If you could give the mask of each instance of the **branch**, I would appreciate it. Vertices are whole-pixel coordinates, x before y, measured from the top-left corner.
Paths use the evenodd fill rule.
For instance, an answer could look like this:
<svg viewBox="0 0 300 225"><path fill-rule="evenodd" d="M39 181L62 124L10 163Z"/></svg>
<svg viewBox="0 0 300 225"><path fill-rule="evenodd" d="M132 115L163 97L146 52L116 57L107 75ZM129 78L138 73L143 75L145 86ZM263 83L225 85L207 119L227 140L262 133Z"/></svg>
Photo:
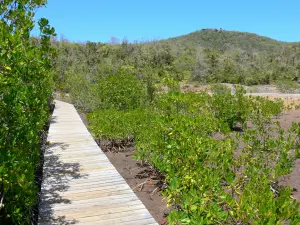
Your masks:
<svg viewBox="0 0 300 225"><path fill-rule="evenodd" d="M141 186L142 186L141 189L143 186L144 184L148 182L148 180L147 180L143 182L137 185L137 186L132 189L133 190ZM140 191L141 191L141 190L140 189Z"/></svg>

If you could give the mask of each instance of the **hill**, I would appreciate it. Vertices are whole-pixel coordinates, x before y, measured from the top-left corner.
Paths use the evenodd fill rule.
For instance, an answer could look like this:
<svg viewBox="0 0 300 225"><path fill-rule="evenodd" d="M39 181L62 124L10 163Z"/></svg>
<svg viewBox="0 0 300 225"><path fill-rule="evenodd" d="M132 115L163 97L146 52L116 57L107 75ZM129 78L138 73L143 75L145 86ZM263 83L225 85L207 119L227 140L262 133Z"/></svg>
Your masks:
<svg viewBox="0 0 300 225"><path fill-rule="evenodd" d="M230 31L214 29L202 29L188 34L161 41L179 47L179 49L186 48L200 48L210 48L215 49L222 52L227 51L240 50L245 51L251 53L263 52L268 53L275 53L288 46L299 46L299 43L291 43L279 41L252 33L244 32Z"/></svg>
<svg viewBox="0 0 300 225"><path fill-rule="evenodd" d="M55 63L56 67L54 72L56 81L60 86L64 86L65 81L77 74L81 74L80 76L83 81L87 79L92 82L96 82L100 79L108 74L114 74L125 68L127 72L142 78L151 77L153 83L161 83L164 78L170 78L180 81L198 81L206 83L227 83L253 85L262 84L272 84L282 81L294 82L299 80L300 76L300 43L290 43L278 41L251 33L210 29L205 29L188 34L163 40L141 43L130 43L125 40L120 44L108 43L95 43L91 42L83 43L71 43L65 40L53 42L59 53Z"/></svg>

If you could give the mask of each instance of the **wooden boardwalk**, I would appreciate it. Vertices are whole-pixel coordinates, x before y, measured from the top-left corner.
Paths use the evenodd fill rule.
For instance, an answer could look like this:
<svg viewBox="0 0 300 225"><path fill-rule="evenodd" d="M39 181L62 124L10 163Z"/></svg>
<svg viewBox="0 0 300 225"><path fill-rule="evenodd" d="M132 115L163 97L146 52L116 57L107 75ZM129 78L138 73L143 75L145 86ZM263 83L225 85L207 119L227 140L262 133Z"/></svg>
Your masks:
<svg viewBox="0 0 300 225"><path fill-rule="evenodd" d="M56 105L50 126L48 138L49 146L45 151L45 159L43 171L43 179L39 210L39 224L77 224L92 225L103 224L107 225L120 224L136 225L149 224L157 224L149 212L100 149L86 128L73 105L60 101L56 101Z"/></svg>

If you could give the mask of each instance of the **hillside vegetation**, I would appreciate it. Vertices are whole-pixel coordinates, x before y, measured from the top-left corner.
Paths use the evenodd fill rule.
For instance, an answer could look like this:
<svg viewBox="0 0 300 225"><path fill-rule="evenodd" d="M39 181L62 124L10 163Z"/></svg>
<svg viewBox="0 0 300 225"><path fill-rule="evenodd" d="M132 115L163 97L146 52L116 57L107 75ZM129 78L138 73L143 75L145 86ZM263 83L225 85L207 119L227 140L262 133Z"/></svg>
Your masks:
<svg viewBox="0 0 300 225"><path fill-rule="evenodd" d="M95 43L91 42L83 43L71 43L66 40L52 41L59 53L56 64L55 78L57 82L57 88L62 88L69 91L65 81L72 77L78 79L82 78L85 82L89 82L107 74L114 74L122 67L130 67L132 74L141 78L145 78L151 74L152 82L157 84L162 83L162 79L170 77L178 81L197 81L205 83L228 83L252 85L263 84L274 84L282 82L289 82L297 85L300 72L300 47L299 43L287 43L274 40L254 34L230 31L208 29L199 31L186 35L165 40L141 43L128 43L125 39L121 44L111 43Z"/></svg>
<svg viewBox="0 0 300 225"><path fill-rule="evenodd" d="M296 45L293 43L282 42L266 37L260 36L256 34L244 32L230 31L214 29L204 29L199 31L193 32L189 34L173 38L166 40L166 42L172 44L181 48L187 47L202 48L211 48L221 52L238 50L239 51L244 51L250 53L275 53L290 45Z"/></svg>

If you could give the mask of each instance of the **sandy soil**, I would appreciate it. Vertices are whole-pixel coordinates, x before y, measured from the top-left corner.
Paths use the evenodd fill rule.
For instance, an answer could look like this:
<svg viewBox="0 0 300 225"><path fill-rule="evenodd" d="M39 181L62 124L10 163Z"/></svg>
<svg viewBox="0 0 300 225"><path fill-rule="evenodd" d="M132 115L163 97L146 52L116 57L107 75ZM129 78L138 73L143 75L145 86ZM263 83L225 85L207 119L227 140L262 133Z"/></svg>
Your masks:
<svg viewBox="0 0 300 225"><path fill-rule="evenodd" d="M283 100L286 107L287 106L291 106L293 107L298 105L299 107L300 105L300 94L292 94L274 93L252 93L248 95L259 96L266 97L270 99L274 99L279 98Z"/></svg>
<svg viewBox="0 0 300 225"><path fill-rule="evenodd" d="M162 189L165 188L165 184L163 182L164 178L154 169L148 165L143 165L141 161L138 161L133 158L134 150L133 146L128 146L120 150L117 148L111 148L107 142L101 143L97 141L101 148L112 163L133 190L149 211L156 221L160 224L166 224L166 217L169 212L166 201L162 195Z"/></svg>
<svg viewBox="0 0 300 225"><path fill-rule="evenodd" d="M290 186L293 190L293 198L295 198L299 203L300 201L300 159L297 159L294 167L291 173L287 175L282 177L279 181L280 186L281 185ZM300 122L300 110L292 110L285 112L281 117L280 115L279 121L281 125L284 129L288 129L292 124L292 122Z"/></svg>
<svg viewBox="0 0 300 225"><path fill-rule="evenodd" d="M248 93L270 93L268 94L277 93L289 93L300 94L300 88L292 90L289 91L291 92L282 92L278 89L276 85L256 85L250 86L242 85ZM208 84L203 84L196 82L181 82L180 85L181 90L185 92L188 91L197 92L210 89L210 85ZM225 83L221 83L224 85L233 90L234 90L234 84Z"/></svg>

